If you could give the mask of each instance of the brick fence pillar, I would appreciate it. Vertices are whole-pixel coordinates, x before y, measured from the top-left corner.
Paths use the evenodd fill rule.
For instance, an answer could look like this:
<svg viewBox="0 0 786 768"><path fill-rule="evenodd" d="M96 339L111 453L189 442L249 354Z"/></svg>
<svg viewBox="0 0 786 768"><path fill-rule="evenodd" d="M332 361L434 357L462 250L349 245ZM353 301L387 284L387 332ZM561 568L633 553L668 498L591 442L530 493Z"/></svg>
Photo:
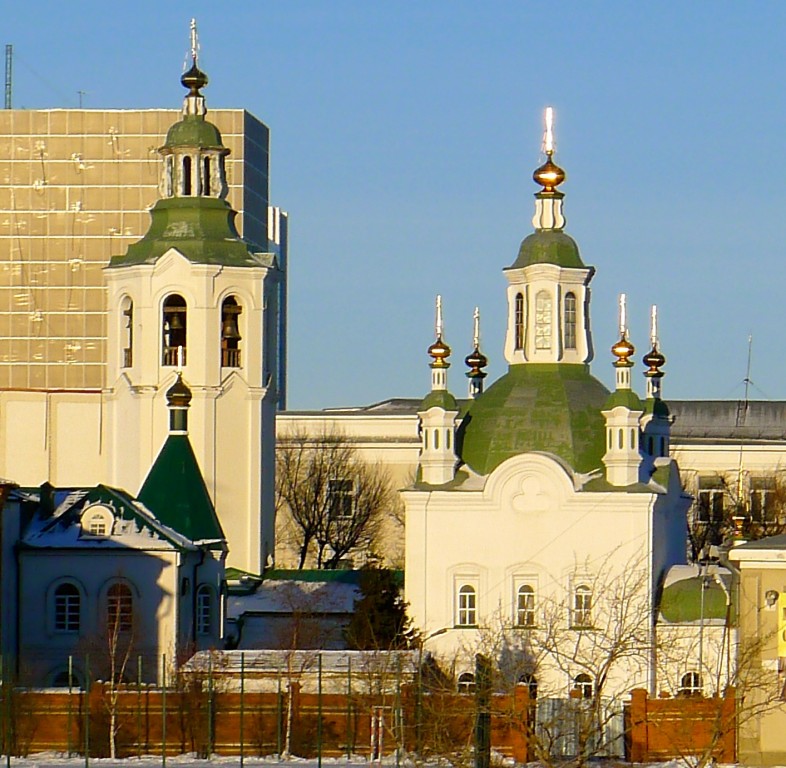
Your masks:
<svg viewBox="0 0 786 768"><path fill-rule="evenodd" d="M628 709L628 742L629 746L627 758L629 762L642 763L648 761L647 703L648 695L646 690L638 688L631 691L631 698Z"/></svg>

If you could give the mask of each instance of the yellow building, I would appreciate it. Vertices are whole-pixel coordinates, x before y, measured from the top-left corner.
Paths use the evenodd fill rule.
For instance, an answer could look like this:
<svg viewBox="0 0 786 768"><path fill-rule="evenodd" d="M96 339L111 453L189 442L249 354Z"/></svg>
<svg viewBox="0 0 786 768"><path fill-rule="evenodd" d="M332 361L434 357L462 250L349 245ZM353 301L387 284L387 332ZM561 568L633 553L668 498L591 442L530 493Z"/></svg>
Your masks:
<svg viewBox="0 0 786 768"><path fill-rule="evenodd" d="M103 271L112 255L121 254L148 231L150 209L159 197L160 161L158 150L169 127L179 118L178 110L110 110L56 109L0 111L0 389L97 389L105 386L107 296ZM269 208L269 129L255 117L241 108L210 111L229 151L226 163L228 201L237 212L238 232L259 251L277 251L282 272L286 270L286 215ZM286 302L281 300L279 359L284 360ZM284 365L277 385L283 401Z"/></svg>

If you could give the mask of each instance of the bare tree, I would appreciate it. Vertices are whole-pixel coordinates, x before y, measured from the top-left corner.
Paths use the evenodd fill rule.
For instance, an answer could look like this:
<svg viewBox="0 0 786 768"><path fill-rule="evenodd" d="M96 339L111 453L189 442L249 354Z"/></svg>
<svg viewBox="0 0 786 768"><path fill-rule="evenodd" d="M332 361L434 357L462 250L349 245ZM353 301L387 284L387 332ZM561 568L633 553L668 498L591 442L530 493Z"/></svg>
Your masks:
<svg viewBox="0 0 786 768"><path fill-rule="evenodd" d="M344 435L336 432L327 432L311 437L301 431L280 438L277 450L277 469L276 484L277 514L287 511L292 543L298 554L298 567L303 569L310 555L314 556L318 568L335 569L347 555L358 548L370 549L376 536L382 516L392 504L393 496L387 474L381 467L364 462Z"/></svg>

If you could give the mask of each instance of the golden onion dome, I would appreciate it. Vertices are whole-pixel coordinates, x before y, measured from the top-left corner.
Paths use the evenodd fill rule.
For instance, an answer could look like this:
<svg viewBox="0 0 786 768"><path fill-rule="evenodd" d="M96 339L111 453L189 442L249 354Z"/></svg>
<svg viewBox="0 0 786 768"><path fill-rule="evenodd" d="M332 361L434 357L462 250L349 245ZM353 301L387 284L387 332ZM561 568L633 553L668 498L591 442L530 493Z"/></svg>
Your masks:
<svg viewBox="0 0 786 768"><path fill-rule="evenodd" d="M446 359L451 353L451 348L443 341L441 335L439 335L436 340L428 349L428 354L432 357L434 361L431 365L440 366L448 366Z"/></svg>
<svg viewBox="0 0 786 768"><path fill-rule="evenodd" d="M643 364L649 368L644 374L648 376L663 375L663 372L659 370L666 362L665 356L657 349L657 346L653 346L652 350L645 355L642 359Z"/></svg>
<svg viewBox="0 0 786 768"><path fill-rule="evenodd" d="M552 155L549 153L545 162L533 172L533 180L544 188L542 192L553 193L560 184L564 181L566 176L564 170L554 163L552 159Z"/></svg>
<svg viewBox="0 0 786 768"><path fill-rule="evenodd" d="M170 407L188 407L192 399L192 392L182 379L182 374L178 372L176 380L166 393L167 402Z"/></svg>
<svg viewBox="0 0 786 768"><path fill-rule="evenodd" d="M465 358L465 364L472 370L466 375L475 376L482 374L483 376L487 375L481 370L488 365L488 358L480 351L478 347L475 347L472 353Z"/></svg>
<svg viewBox="0 0 786 768"><path fill-rule="evenodd" d="M628 341L626 335L622 335L619 341L614 344L611 349L612 354L618 359L614 364L616 366L621 366L632 365L629 359L635 352L635 349L631 342Z"/></svg>

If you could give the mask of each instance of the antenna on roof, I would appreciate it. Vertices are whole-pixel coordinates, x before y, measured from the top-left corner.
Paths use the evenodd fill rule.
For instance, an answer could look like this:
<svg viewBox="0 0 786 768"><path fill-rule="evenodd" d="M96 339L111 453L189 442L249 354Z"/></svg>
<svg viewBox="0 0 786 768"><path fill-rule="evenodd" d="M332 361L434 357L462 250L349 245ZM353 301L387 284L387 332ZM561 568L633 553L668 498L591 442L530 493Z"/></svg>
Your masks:
<svg viewBox="0 0 786 768"><path fill-rule="evenodd" d="M4 109L12 109L12 73L13 45L11 44L6 44L5 49L5 96Z"/></svg>
<svg viewBox="0 0 786 768"><path fill-rule="evenodd" d="M750 376L751 372L752 348L752 334L748 335L748 347L746 373L744 380L745 385L743 402L738 404L736 424L737 428L745 425L749 403L749 388L752 383ZM743 481L744 459L744 441L741 435L740 442L738 464L737 491L737 506L743 505L747 513L748 507L747 503L743 504Z"/></svg>

